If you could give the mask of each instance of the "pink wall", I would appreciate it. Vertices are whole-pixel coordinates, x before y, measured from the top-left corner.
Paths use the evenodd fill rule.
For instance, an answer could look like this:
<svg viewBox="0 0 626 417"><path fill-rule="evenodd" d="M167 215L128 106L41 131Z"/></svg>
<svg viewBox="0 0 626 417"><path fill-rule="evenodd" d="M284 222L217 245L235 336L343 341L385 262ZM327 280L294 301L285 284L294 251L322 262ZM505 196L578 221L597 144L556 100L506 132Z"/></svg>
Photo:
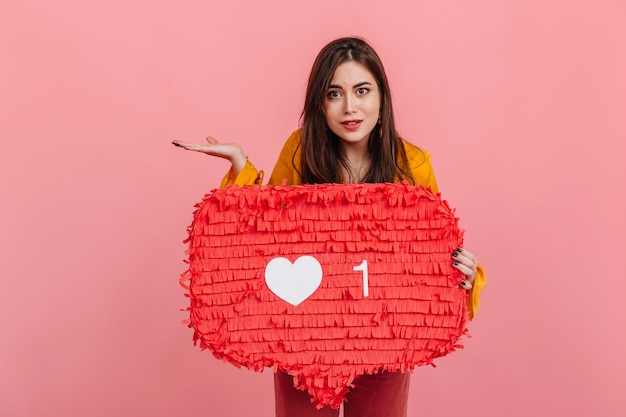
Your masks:
<svg viewBox="0 0 626 417"><path fill-rule="evenodd" d="M624 392L626 327L624 154L626 150L626 4L620 0L535 0L310 2L124 1L0 1L0 190L3 200L0 210L0 417L137 416L272 416L271 372L258 374L223 364L191 345L191 331L181 324L186 304L177 276L184 270L184 236L195 202L217 185L227 163L176 149L169 144L174 137L198 142L208 135L241 143L258 166L270 170L284 139L296 128L308 71L320 46L340 35L359 34L370 40L383 58L390 76L402 133L432 153L442 193L458 210L469 249L478 254L491 279L465 350L438 361L439 367L417 370L412 383L410 416L431 416L626 415Z"/></svg>

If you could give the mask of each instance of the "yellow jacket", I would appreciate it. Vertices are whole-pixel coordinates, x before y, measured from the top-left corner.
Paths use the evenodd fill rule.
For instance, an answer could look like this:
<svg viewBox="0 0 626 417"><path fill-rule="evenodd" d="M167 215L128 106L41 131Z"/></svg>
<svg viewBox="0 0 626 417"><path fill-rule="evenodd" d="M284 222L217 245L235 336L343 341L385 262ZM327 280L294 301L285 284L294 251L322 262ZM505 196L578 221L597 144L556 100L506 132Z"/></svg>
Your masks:
<svg viewBox="0 0 626 417"><path fill-rule="evenodd" d="M298 146L301 140L301 129L298 129L289 137L283 147L268 183L272 185L282 185L285 180L287 185L301 185L301 177L294 167L300 165L300 150ZM403 141L410 167L411 173L416 184L420 184L426 187L430 187L433 192L438 193L438 188L430 160L430 155L426 152L407 142ZM241 172L236 177L232 167L222 181L220 188L230 185L261 185L263 180L263 171L258 171L248 160ZM478 265L477 274L472 288L468 293L468 313L472 319L479 307L480 302L479 297L486 284L486 275L482 266Z"/></svg>

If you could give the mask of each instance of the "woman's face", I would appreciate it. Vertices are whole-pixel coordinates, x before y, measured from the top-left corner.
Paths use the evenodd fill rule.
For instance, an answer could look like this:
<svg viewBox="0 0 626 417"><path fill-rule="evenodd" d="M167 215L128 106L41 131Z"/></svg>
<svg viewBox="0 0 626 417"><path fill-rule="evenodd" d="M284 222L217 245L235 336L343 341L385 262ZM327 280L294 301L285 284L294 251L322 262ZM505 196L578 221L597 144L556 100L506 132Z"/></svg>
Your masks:
<svg viewBox="0 0 626 417"><path fill-rule="evenodd" d="M324 109L326 121L331 131L344 141L344 145L367 145L370 134L378 122L380 111L380 93L374 76L363 64L353 61L347 61L337 67L333 76L325 98Z"/></svg>

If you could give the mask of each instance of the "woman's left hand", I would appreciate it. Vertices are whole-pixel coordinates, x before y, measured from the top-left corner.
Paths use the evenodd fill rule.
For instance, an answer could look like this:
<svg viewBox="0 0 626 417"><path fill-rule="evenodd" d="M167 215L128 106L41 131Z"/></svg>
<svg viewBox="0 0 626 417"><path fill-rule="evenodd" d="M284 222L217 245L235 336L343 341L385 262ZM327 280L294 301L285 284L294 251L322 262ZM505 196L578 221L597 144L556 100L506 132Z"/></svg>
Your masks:
<svg viewBox="0 0 626 417"><path fill-rule="evenodd" d="M457 248L452 254L452 265L457 269L464 274L465 278L460 284L463 288L467 290L471 289L477 273L478 260L474 255L465 249Z"/></svg>

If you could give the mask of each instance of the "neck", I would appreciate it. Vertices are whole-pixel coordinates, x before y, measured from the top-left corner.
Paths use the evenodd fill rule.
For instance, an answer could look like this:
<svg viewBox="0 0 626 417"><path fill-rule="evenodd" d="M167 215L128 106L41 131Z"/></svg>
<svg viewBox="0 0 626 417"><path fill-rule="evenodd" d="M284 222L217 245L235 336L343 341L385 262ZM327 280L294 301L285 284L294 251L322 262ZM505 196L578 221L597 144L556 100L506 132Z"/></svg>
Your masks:
<svg viewBox="0 0 626 417"><path fill-rule="evenodd" d="M360 143L343 143L342 152L348 165L348 169L344 174L344 182L362 182L366 175L370 167L371 159L367 147L367 142Z"/></svg>

